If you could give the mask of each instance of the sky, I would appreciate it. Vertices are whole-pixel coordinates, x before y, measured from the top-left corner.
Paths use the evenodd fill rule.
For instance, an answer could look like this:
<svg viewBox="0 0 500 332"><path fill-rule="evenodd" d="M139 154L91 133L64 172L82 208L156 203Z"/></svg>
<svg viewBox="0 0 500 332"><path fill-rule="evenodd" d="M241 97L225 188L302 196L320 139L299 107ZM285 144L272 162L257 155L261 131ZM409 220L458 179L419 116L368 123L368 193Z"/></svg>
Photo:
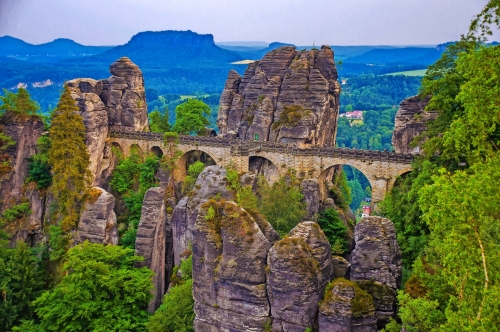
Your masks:
<svg viewBox="0 0 500 332"><path fill-rule="evenodd" d="M187 30L205 34L213 34L216 42L233 41L275 41L305 45L429 45L457 40L468 30L468 26L474 15L480 12L488 0L0 0L0 36L9 35L37 45L59 38L69 38L86 45L117 45L126 43L135 34L142 31ZM500 40L496 34L493 39Z"/></svg>

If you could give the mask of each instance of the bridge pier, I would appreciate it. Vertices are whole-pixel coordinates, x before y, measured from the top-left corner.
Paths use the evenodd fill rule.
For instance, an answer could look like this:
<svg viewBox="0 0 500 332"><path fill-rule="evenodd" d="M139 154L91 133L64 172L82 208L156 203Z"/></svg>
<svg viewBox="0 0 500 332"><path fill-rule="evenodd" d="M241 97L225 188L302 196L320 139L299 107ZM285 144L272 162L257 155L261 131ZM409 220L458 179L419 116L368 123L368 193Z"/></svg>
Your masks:
<svg viewBox="0 0 500 332"><path fill-rule="evenodd" d="M369 179L370 182L372 187L372 191L371 206L372 211L379 212L380 208L378 204L382 201L383 201L388 191L388 185L390 181L390 179L381 178L377 178L373 180Z"/></svg>

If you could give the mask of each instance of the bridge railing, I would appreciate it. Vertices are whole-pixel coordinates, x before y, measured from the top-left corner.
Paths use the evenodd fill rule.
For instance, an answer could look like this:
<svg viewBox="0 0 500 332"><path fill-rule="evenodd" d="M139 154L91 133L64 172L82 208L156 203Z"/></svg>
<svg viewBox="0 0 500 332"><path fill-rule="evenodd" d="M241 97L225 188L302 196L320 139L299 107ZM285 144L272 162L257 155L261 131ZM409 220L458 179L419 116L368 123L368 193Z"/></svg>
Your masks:
<svg viewBox="0 0 500 332"><path fill-rule="evenodd" d="M321 147L299 148L282 143L273 142L253 141L237 139L225 139L217 137L193 136L179 135L179 144L198 145L202 145L214 147L227 147L240 149L242 151L247 150L255 150L273 152L303 156L321 156L328 157L335 156L354 159L387 161L399 163L411 163L414 159L414 155L408 154L400 154L393 152L330 147ZM156 141L163 142L163 134L159 133L143 132L121 131L111 129L109 132L110 137L139 140Z"/></svg>

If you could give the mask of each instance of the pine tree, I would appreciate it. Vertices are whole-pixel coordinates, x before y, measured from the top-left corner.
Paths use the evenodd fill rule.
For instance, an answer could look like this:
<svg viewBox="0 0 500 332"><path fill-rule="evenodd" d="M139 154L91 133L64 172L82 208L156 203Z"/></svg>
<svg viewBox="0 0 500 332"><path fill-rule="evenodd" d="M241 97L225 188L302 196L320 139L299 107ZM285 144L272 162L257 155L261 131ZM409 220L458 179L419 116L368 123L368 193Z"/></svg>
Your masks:
<svg viewBox="0 0 500 332"><path fill-rule="evenodd" d="M86 149L85 140L85 128L82 116L77 113L79 110L74 101L67 86L65 86L58 105L52 115L50 134L52 145L49 152L49 163L51 164L53 173L53 183L51 191L56 199L58 206L58 217L61 221L61 226L67 231L76 227L79 216L80 203L88 188L89 170L88 172L89 160L89 155Z"/></svg>

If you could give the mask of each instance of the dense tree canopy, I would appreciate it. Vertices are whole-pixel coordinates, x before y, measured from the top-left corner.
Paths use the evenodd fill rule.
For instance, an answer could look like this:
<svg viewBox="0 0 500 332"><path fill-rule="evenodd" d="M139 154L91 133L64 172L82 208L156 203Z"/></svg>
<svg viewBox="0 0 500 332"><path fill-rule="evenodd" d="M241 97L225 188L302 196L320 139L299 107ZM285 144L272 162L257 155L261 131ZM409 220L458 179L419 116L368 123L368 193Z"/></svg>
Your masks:
<svg viewBox="0 0 500 332"><path fill-rule="evenodd" d="M79 109L71 95L67 86L65 86L58 105L52 115L52 119L50 131L50 136L52 143L49 152L49 163L52 167L53 177L51 190L57 202L58 206L57 215L61 220L61 224L65 230L75 228L78 223L80 203L88 188L89 184L89 173L88 168L90 163L89 156L85 143L85 128L82 116L78 114Z"/></svg>
<svg viewBox="0 0 500 332"><path fill-rule="evenodd" d="M176 116L176 121L173 130L180 134L189 134L194 133L199 134L203 132L206 126L208 126L209 122L207 118L211 112L210 107L202 101L195 99L189 99L184 103L177 106L175 110Z"/></svg>
<svg viewBox="0 0 500 332"><path fill-rule="evenodd" d="M145 326L148 316L144 309L147 305L151 297L152 281L153 272L146 268L135 268L134 263L143 259L134 255L134 249L126 249L119 246L107 246L86 242L70 249L67 254L67 260L63 267L66 274L55 288L46 292L34 301L35 311L40 320L40 326L47 331L138 331L145 330Z"/></svg>

